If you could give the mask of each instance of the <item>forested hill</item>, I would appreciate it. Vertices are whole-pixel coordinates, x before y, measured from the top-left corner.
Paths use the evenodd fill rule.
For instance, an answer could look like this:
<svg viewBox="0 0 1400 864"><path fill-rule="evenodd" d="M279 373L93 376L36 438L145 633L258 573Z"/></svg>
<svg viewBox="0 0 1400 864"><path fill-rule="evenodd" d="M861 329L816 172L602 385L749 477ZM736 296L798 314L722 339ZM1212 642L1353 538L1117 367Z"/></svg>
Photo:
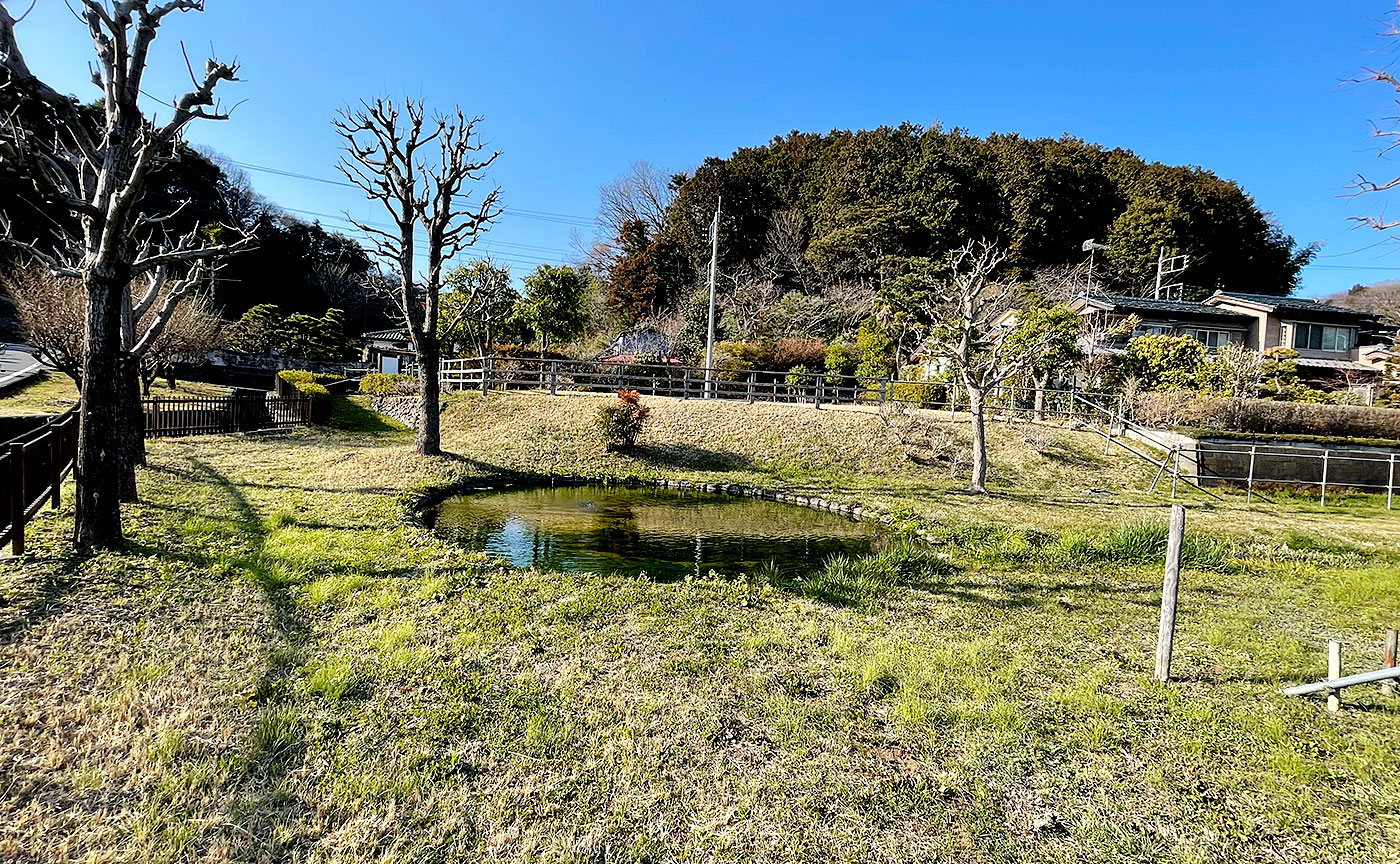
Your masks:
<svg viewBox="0 0 1400 864"><path fill-rule="evenodd" d="M882 284L903 259L939 257L971 238L998 238L1007 247L1012 275L1024 278L1047 268L1084 264L1083 242L1093 238L1108 245L1096 262L1096 281L1108 289L1139 290L1152 284L1160 248L1192 256L1183 280L1187 297L1203 297L1218 289L1280 294L1291 293L1312 250L1300 247L1238 185L1201 168L1148 163L1125 149L1108 149L1072 138L1030 140L1014 135L977 136L907 124L858 132L792 133L763 146L740 149L727 158L708 158L697 170L671 179L671 197L659 225L628 225L614 245L621 257L612 278L615 304L636 316L661 312L702 273L709 254L708 231L718 197L722 195L721 269L728 274L763 274L783 286L805 290L842 283Z"/></svg>

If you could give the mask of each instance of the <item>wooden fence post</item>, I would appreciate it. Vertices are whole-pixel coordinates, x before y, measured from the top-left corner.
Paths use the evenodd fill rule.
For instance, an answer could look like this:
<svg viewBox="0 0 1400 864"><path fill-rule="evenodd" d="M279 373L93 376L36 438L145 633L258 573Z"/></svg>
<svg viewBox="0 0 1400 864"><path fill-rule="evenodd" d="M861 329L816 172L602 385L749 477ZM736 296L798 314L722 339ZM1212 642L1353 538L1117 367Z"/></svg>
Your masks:
<svg viewBox="0 0 1400 864"><path fill-rule="evenodd" d="M881 381L879 396L879 404L882 405L886 404L889 385L891 380L889 376L885 376Z"/></svg>
<svg viewBox="0 0 1400 864"><path fill-rule="evenodd" d="M50 503L52 509L57 509L60 505L60 489L62 478L62 458L61 435L56 427L50 426L48 436L50 460L49 473L49 482L51 489Z"/></svg>
<svg viewBox="0 0 1400 864"><path fill-rule="evenodd" d="M551 361L550 366L550 376L549 389L550 395L557 395L558 361Z"/></svg>
<svg viewBox="0 0 1400 864"><path fill-rule="evenodd" d="M1342 677L1341 642L1337 640L1329 640L1328 651L1328 678L1334 680ZM1327 703L1327 710L1332 713L1338 712L1341 706L1340 689L1334 689L1329 691Z"/></svg>
<svg viewBox="0 0 1400 864"><path fill-rule="evenodd" d="M681 398L684 400L688 399L690 386L690 367L688 366L683 367L682 388L682 393Z"/></svg>
<svg viewBox="0 0 1400 864"><path fill-rule="evenodd" d="M1178 482L1180 475L1181 445L1175 445L1173 448L1173 457L1174 461L1172 482L1170 499L1174 500L1177 493Z"/></svg>
<svg viewBox="0 0 1400 864"><path fill-rule="evenodd" d="M1179 588L1180 565L1185 526L1185 507L1173 504L1167 545L1156 657L1155 680L1165 682L1170 680L1170 675Z"/></svg>
<svg viewBox="0 0 1400 864"><path fill-rule="evenodd" d="M1321 493L1320 506L1325 506L1329 463L1329 450L1324 449L1323 454L1322 474L1321 483Z"/></svg>
<svg viewBox="0 0 1400 864"><path fill-rule="evenodd" d="M12 519L11 530L12 552L16 557L24 554L25 511L27 504L24 488L25 487L24 442L15 442L10 445L9 455L12 464L11 473L11 497Z"/></svg>
<svg viewBox="0 0 1400 864"><path fill-rule="evenodd" d="M751 371L749 374L747 384L747 400L748 404L753 404L755 401L755 388L757 371Z"/></svg>
<svg viewBox="0 0 1400 864"><path fill-rule="evenodd" d="M1396 456L1392 453L1389 460L1389 477L1387 487L1387 510L1392 509L1394 493Z"/></svg>
<svg viewBox="0 0 1400 864"><path fill-rule="evenodd" d="M820 374L816 376L816 382L814 390L814 407L819 410L822 404L824 385L824 376Z"/></svg>
<svg viewBox="0 0 1400 864"><path fill-rule="evenodd" d="M1247 504L1252 502L1252 490L1255 474L1257 449L1257 445L1251 445L1250 451L1249 470L1247 484Z"/></svg>
<svg viewBox="0 0 1400 864"><path fill-rule="evenodd" d="M1387 630L1382 666L1393 669L1397 664L1397 647L1400 647L1400 639L1395 628L1391 628ZM1381 683L1381 691L1383 695L1393 696L1395 692L1395 685L1394 678Z"/></svg>

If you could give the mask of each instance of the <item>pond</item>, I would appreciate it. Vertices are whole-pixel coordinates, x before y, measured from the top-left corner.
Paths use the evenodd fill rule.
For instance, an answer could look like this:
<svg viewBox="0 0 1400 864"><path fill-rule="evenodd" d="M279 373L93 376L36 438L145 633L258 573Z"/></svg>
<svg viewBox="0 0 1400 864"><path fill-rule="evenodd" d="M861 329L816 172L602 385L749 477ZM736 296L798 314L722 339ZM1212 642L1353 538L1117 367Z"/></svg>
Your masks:
<svg viewBox="0 0 1400 864"><path fill-rule="evenodd" d="M794 505L728 495L633 487L574 486L466 494L449 499L437 507L433 524L439 534L525 568L647 576L663 581L716 572L727 575L775 570L781 576L800 576L817 569L833 554L860 555L883 547L887 534L880 526Z"/></svg>

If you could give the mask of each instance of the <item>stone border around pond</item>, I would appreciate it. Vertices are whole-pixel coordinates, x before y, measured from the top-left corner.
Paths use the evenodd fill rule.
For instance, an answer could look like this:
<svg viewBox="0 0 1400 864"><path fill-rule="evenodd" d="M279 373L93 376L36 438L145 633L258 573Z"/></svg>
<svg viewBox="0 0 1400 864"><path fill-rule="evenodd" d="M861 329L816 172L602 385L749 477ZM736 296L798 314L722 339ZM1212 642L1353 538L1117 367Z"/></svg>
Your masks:
<svg viewBox="0 0 1400 864"><path fill-rule="evenodd" d="M894 516L888 512L865 506L838 503L822 497L736 484L711 483L674 479L569 475L523 475L471 478L446 486L424 491L414 496L409 504L409 516L411 521L422 525L421 513L455 495L534 488L548 488L566 486L612 486L700 492L773 501L841 515L856 521L876 522L888 526L895 524ZM930 532L921 529L915 534L921 541L938 546L942 541Z"/></svg>

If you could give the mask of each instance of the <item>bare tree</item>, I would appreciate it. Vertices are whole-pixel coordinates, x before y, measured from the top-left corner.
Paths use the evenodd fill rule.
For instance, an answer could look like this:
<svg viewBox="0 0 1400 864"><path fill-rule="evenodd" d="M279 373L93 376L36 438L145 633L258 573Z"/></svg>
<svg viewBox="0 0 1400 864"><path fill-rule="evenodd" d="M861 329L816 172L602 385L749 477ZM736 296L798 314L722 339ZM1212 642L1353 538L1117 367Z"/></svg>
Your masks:
<svg viewBox="0 0 1400 864"><path fill-rule="evenodd" d="M950 253L940 277L930 267L912 277L926 280L927 298L920 317L930 322L925 351L944 363L966 390L972 423L972 458L970 492L985 495L988 469L985 427L985 399L988 392L1027 370L1034 359L1045 351L1036 332L1019 333L1015 322L999 328L996 323L1003 314L1019 306L1024 297L1020 286L997 279L997 272L1008 256L997 244L987 241L974 241Z"/></svg>
<svg viewBox="0 0 1400 864"><path fill-rule="evenodd" d="M393 231L351 220L372 242L375 252L393 271L399 282L393 299L407 326L418 366L421 424L415 449L423 455L440 455L440 367L439 304L445 264L471 245L502 211L498 204L500 189L493 190L478 204L471 204L462 189L467 182L479 182L500 151L487 154L475 131L481 117L467 119L459 107L451 114L428 118L423 102L406 99L401 109L387 98L379 98L357 110L345 110L335 124L344 141L346 153L339 166L345 176L391 215ZM419 227L422 231L426 266L421 272L416 267Z"/></svg>
<svg viewBox="0 0 1400 864"><path fill-rule="evenodd" d="M1385 120L1392 125L1385 128L1372 121L1372 136L1382 141L1376 156L1384 158L1400 146L1400 126L1394 125L1400 118L1390 117ZM1400 176L1379 180L1370 179L1364 175L1358 175L1349 187L1351 191L1347 197L1354 197L1367 194L1387 191L1400 187ZM1400 94L1400 80L1391 68L1381 67L1363 67L1363 74L1351 83L1378 83L1388 87L1396 94ZM1377 216L1365 216L1351 217L1352 221L1359 222L1377 230L1388 230L1400 226L1400 220L1389 219L1384 214ZM1400 38L1400 27L1396 24L1398 14L1392 11L1389 29L1382 36L1393 39Z"/></svg>
<svg viewBox="0 0 1400 864"><path fill-rule="evenodd" d="M600 186L600 205L597 220L606 233L605 241L609 242L620 234L625 223L641 221L653 236L663 231L666 225L666 214L673 197L667 174L646 161L635 161L621 178Z"/></svg>
<svg viewBox="0 0 1400 864"><path fill-rule="evenodd" d="M170 377L172 390L174 363L201 359L218 346L221 336L223 323L217 309L206 294L196 294L179 303L162 328L153 328L156 312L152 309L141 323L142 332L152 334L151 339L144 339L140 354L140 371L143 394L149 395L151 384L163 374Z"/></svg>
<svg viewBox="0 0 1400 864"><path fill-rule="evenodd" d="M173 281L149 281L145 287L133 286L130 304L135 322L128 352L137 361L143 392L177 358L203 356L215 347L222 327L219 315L205 294L188 294L198 278L198 273ZM81 392L83 388L83 360L86 331L86 295L80 279L56 276L40 267L20 268L4 281L14 302L16 314L30 346L36 349L45 361L73 380Z"/></svg>
<svg viewBox="0 0 1400 864"><path fill-rule="evenodd" d="M59 237L57 253L19 243L56 275L81 280L87 298L75 509L75 543L79 549L115 548L123 541L120 501L134 494L134 457L142 439L133 422L140 410L136 358L123 347L124 322L131 337L125 344L136 349L130 286L142 277L164 288L180 269L239 251L253 241L219 242L203 230L172 237L165 227L172 214L145 214L140 207L151 170L170 157L187 126L196 119L225 120L229 114L218 107L213 94L220 83L236 80L237 65L208 60L200 76L190 67L192 89L173 101L168 119L144 117L138 103L151 47L164 20L174 12L203 11L203 0L78 0L76 11L90 33L97 55L92 80L102 90L101 119L86 118L75 100L60 94L31 74L14 34L16 19L0 5L0 97L7 121L0 130L0 156L15 165L45 199L66 207L80 219L80 238ZM22 118L37 109L47 113L58 135L43 136ZM181 295L173 289L157 291L168 299ZM161 305L167 321L175 306Z"/></svg>
<svg viewBox="0 0 1400 864"><path fill-rule="evenodd" d="M81 280L56 276L42 268L27 267L17 269L6 278L5 286L13 301L17 320L28 344L36 351L39 358L71 379L81 388L83 346L85 334L85 294Z"/></svg>

